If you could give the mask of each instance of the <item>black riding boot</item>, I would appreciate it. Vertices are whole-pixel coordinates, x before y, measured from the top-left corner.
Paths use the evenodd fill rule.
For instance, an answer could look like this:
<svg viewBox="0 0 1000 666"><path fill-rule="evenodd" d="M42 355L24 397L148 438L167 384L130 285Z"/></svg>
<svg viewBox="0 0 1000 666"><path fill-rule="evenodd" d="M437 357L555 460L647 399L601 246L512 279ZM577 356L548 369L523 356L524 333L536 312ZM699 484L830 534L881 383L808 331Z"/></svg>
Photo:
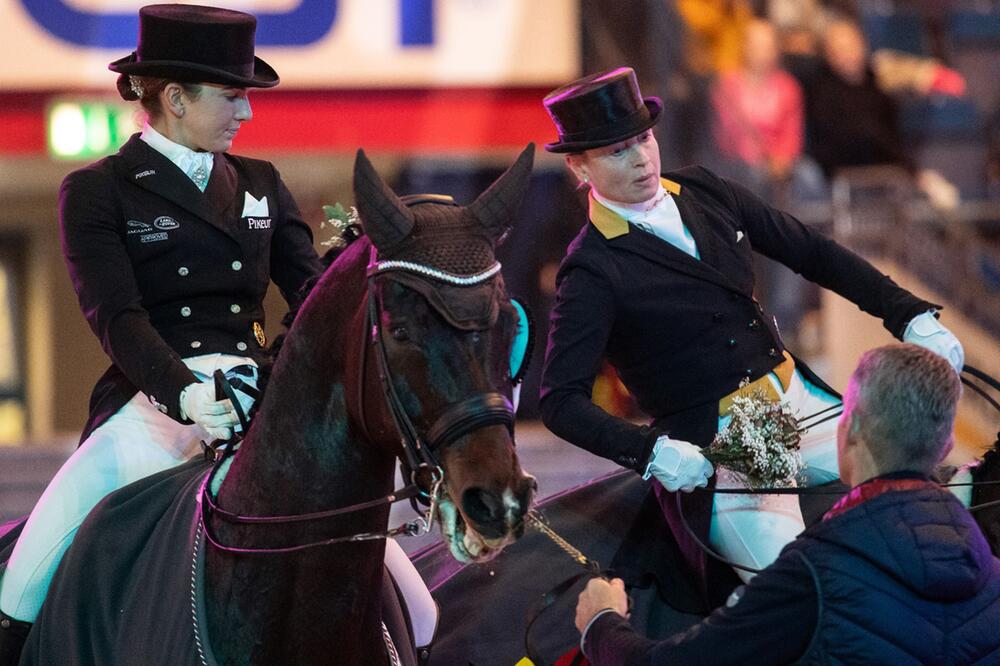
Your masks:
<svg viewBox="0 0 1000 666"><path fill-rule="evenodd" d="M19 663L22 650L27 636L32 625L31 623L15 620L0 611L0 666L15 666Z"/></svg>

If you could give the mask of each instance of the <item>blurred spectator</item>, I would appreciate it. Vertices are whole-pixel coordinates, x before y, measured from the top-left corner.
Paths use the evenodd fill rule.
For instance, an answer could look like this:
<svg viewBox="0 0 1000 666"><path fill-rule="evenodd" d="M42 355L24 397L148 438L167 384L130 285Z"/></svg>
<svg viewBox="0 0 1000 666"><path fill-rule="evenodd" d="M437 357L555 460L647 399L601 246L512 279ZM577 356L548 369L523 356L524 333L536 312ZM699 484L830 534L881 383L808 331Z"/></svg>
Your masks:
<svg viewBox="0 0 1000 666"><path fill-rule="evenodd" d="M779 52L775 30L769 22L756 18L747 27L744 38L742 65L738 69L722 74L715 84L712 95L715 118L715 139L722 158L731 166L729 175L766 198L772 198L774 185L787 181L802 151L803 139L803 103L801 89L793 77L779 67Z"/></svg>
<svg viewBox="0 0 1000 666"><path fill-rule="evenodd" d="M702 75L733 70L739 66L742 55L742 41L745 28L754 16L747 0L676 0L676 6L689 30L687 42L689 67L695 72Z"/></svg>
<svg viewBox="0 0 1000 666"><path fill-rule="evenodd" d="M915 177L917 185L938 208L954 208L958 199L956 188L936 172L928 170L918 171L906 145L900 129L900 112L897 102L882 88L868 57L865 39L858 25L851 21L839 19L831 22L824 37L823 50L824 64L806 86L806 114L809 133L809 151L831 180L842 169L855 166L892 165L904 168ZM954 90L955 86L946 84L944 88Z"/></svg>

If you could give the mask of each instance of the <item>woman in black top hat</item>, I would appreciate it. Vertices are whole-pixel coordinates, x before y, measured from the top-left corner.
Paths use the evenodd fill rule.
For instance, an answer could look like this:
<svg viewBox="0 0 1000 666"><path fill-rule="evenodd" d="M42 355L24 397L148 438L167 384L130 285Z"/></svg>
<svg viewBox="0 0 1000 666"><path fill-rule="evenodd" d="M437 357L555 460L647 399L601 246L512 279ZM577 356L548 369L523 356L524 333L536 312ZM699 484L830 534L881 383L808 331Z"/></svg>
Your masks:
<svg viewBox="0 0 1000 666"><path fill-rule="evenodd" d="M631 68L621 68L579 79L549 94L543 101L559 132L559 140L546 146L548 151L565 154L568 167L589 190L589 221L569 247L559 271L541 389L541 409L544 422L557 436L656 480L654 488L690 565L704 574L705 556L678 522L674 492L704 487L716 472L719 485L741 485L728 469L712 467L700 451L727 422L731 395L745 382L788 405L811 427L803 437L802 452L811 484L836 479L835 420L809 416L838 411L839 396L785 350L776 325L754 298L753 250L776 260L879 317L894 335L937 351L960 370L963 357L961 345L936 319L935 306L910 294L858 256L758 199L743 187L696 166L660 175L659 149L651 130L663 110L659 98L642 96ZM752 568L764 567L804 528L795 496L703 495L685 496L685 516L727 559ZM637 425L608 414L590 401L594 377L606 357L643 410L653 418L649 425Z"/></svg>
<svg viewBox="0 0 1000 666"><path fill-rule="evenodd" d="M32 512L0 582L0 655L21 650L14 642L36 616L58 563L85 514L106 494L130 482L184 462L199 450L200 439L228 438L238 421L231 402L215 400L212 376L216 368L252 387L265 352L263 297L272 279L289 302L307 279L321 270L309 230L275 168L270 163L227 154L240 125L252 118L247 89L276 86L279 76L254 53L255 17L241 12L201 6L154 5L141 8L139 44L136 51L108 66L119 75L118 90L126 100L138 100L148 116L144 128L113 155L67 176L60 192L60 217L64 255L83 313L113 363L93 390L89 420L79 447L55 477ZM240 403L247 410L253 398L242 392Z"/></svg>

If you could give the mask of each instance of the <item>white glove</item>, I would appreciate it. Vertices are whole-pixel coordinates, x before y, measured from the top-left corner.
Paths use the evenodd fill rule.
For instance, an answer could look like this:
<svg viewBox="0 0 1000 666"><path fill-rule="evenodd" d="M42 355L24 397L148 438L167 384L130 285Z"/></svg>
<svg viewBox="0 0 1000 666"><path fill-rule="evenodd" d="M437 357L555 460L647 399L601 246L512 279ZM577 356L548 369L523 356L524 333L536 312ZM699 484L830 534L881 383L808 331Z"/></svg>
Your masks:
<svg viewBox="0 0 1000 666"><path fill-rule="evenodd" d="M668 491L692 492L696 487L705 487L714 472L713 466L705 457L697 446L685 441L672 439L665 435L660 435L654 445L651 460L643 476L644 481L653 475Z"/></svg>
<svg viewBox="0 0 1000 666"><path fill-rule="evenodd" d="M182 418L190 419L204 428L212 438L227 440L232 437L232 427L238 423L238 419L230 399L216 400L214 380L210 380L205 382L193 383L184 388L180 395L180 413Z"/></svg>
<svg viewBox="0 0 1000 666"><path fill-rule="evenodd" d="M913 318L906 327L902 341L923 347L943 357L960 373L964 364L964 350L958 339L945 327L936 318L933 311L928 311Z"/></svg>

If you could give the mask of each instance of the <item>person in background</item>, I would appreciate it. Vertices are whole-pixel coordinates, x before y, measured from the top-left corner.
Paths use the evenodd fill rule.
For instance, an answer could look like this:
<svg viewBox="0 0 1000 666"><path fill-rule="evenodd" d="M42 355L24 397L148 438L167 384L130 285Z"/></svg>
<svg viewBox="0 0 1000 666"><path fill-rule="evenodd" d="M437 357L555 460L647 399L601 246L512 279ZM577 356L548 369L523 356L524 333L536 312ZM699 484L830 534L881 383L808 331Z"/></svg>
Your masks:
<svg viewBox="0 0 1000 666"><path fill-rule="evenodd" d="M942 357L914 345L889 345L865 353L851 378L837 429L837 449L840 477L853 488L822 519L785 547L779 558L750 582L739 597L689 629L661 641L650 641L633 630L627 620L627 599L622 580L592 579L579 597L574 623L581 632L581 648L594 666L626 664L871 663L995 663L1000 646L1000 565L972 516L953 495L930 480L931 473L952 447L952 432L961 383L951 367Z"/></svg>
<svg viewBox="0 0 1000 666"><path fill-rule="evenodd" d="M66 176L59 195L63 254L84 315L112 363L92 392L88 422L78 448L50 482L25 525L0 582L0 665L16 663L25 637L40 608L55 570L85 516L105 495L129 483L180 464L200 452L200 440L229 439L238 422L233 403L216 399L212 374L219 369L249 390L237 393L244 411L250 408L259 365L266 359L263 299L272 280L290 305L306 280L321 270L311 231L273 164L227 153L242 124L252 119L248 90L275 86L280 81L274 69L254 55L255 17L242 12L192 5L150 5L140 9L138 50L108 66L119 75L117 88L123 99L138 101L147 117L143 129L113 155Z"/></svg>
<svg viewBox="0 0 1000 666"><path fill-rule="evenodd" d="M730 167L731 176L769 201L775 185L780 185L790 179L802 152L803 142L803 103L801 89L793 77L780 68L777 38L774 28L766 20L756 19L747 26L744 37L741 67L720 75L713 88L712 99L715 118L715 139L721 156Z"/></svg>
<svg viewBox="0 0 1000 666"><path fill-rule="evenodd" d="M927 92L933 91L960 96L964 90L964 80L955 72L932 62L909 57L899 58L888 52L875 61L876 69L869 60L866 41L860 27L852 20L838 19L828 24L823 40L823 63L819 70L805 85L806 113L809 152L832 181L842 170L852 167L883 165L899 167L914 177L917 186L938 208L954 208L958 202L958 190L938 172L917 167L901 131L899 106L889 92L908 86Z"/></svg>
<svg viewBox="0 0 1000 666"><path fill-rule="evenodd" d="M962 344L937 320L936 306L905 291L859 256L759 199L745 188L698 166L661 174L658 145L651 131L663 106L658 98L641 96L632 68L623 67L576 80L548 94L543 102L560 135L546 149L566 156L567 167L589 191L589 220L569 247L557 277L557 288L543 370L540 405L543 421L557 436L649 478L689 566L707 582L705 554L679 521L676 492L705 486L716 471L719 487L741 487L739 478L722 465L716 470L700 451L728 421L731 401L744 384L782 402L809 427L801 443L808 484L822 483L837 478L833 415L839 410L839 396L786 350L775 321L754 298L754 250L856 303L863 310L880 318L895 336L933 348L960 370L963 362ZM804 527L797 499L791 495L696 494L686 497L684 513L696 530L730 561L756 569L768 565ZM594 378L606 357L651 422L643 426L608 414L590 401Z"/></svg>
<svg viewBox="0 0 1000 666"><path fill-rule="evenodd" d="M751 5L747 0L674 0L677 10L688 29L686 35L686 45L688 64L691 70L702 76L709 76L738 68L742 54L743 32L753 17Z"/></svg>

